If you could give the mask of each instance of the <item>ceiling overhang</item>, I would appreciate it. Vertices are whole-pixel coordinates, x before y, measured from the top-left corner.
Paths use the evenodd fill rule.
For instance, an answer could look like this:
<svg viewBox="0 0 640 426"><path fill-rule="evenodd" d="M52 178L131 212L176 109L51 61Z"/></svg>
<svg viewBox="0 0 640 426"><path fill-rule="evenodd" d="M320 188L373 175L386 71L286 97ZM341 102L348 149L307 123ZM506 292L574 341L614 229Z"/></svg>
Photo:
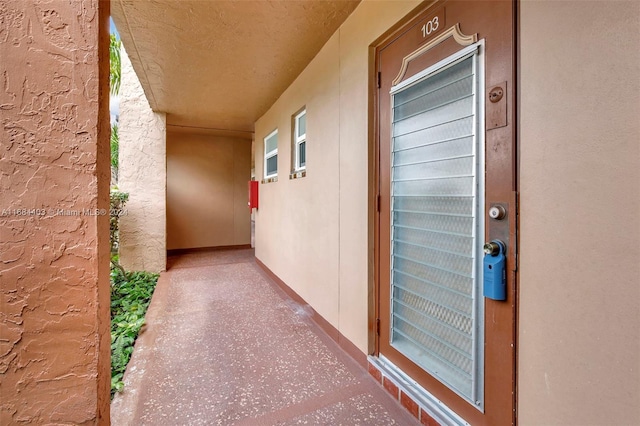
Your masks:
<svg viewBox="0 0 640 426"><path fill-rule="evenodd" d="M355 8L360 0L318 1L313 0L301 1L133 0L112 0L112 16L116 26L152 109L167 114L167 126L171 129L199 129L251 138L255 121L269 108L302 71Z"/></svg>

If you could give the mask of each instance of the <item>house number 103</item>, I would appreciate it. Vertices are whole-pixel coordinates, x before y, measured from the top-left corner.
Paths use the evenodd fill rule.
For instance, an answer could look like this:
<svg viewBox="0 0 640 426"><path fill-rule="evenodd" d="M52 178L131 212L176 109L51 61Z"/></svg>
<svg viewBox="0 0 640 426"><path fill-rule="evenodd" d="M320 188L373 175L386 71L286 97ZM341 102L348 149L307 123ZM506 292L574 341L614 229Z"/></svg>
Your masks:
<svg viewBox="0 0 640 426"><path fill-rule="evenodd" d="M439 28L439 18L440 17L436 16L434 18L426 22L421 28L421 30L423 38L426 37Z"/></svg>

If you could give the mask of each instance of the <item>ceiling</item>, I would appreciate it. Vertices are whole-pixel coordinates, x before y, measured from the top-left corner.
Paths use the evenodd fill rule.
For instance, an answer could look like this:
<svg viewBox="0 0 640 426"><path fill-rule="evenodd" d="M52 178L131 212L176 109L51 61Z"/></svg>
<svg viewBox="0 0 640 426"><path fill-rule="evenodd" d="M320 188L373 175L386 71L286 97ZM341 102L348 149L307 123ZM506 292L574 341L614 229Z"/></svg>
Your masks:
<svg viewBox="0 0 640 426"><path fill-rule="evenodd" d="M112 17L153 110L167 113L167 125L175 129L199 128L224 134L250 138L256 121L294 80L355 8L359 1L342 0L334 1L301 0L296 1L142 0L112 0Z"/></svg>

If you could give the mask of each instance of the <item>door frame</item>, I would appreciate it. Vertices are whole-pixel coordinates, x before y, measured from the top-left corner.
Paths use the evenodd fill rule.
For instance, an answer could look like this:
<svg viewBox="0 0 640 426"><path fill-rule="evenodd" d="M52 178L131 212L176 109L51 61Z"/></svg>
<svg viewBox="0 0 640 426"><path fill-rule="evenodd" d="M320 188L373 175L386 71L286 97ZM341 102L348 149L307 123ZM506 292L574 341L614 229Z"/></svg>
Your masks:
<svg viewBox="0 0 640 426"><path fill-rule="evenodd" d="M484 206L488 206L493 202L500 202L508 206L509 222L505 230L493 225L493 232L485 207L485 237L492 238L500 237L508 240L509 262L507 270L507 302L485 302L485 317L496 314L496 310L492 309L492 303L502 303L497 312L500 317L505 317L505 309L509 311L506 316L512 318L512 323L503 325L511 340L511 360L503 363L509 372L499 374L502 382L509 382L508 386L503 385L499 391L503 394L499 403L510 405L512 414L510 423L517 424L516 401L517 367L517 277L517 254L518 178L517 161L519 150L517 135L516 105L517 63L517 0L511 0L511 42L509 63L511 67L508 80L507 105L508 136L511 142L510 152L501 169L504 170L504 165L510 166L511 177L508 190L501 193L500 201L486 197ZM381 238L380 233L381 219L380 215L381 205L381 177L380 106L381 98L379 88L380 51L394 42L409 30L444 4L457 2L453 0L428 0L419 5L404 18L386 32L370 46L370 84L369 133L370 137L369 160L370 164L369 181L369 232L370 240L369 251L370 255L369 270L370 281L369 302L369 354L375 357L380 356L380 304L390 302L380 300L380 292ZM491 420L481 413L480 419L467 409L464 414L452 409L473 424L491 424ZM485 130L486 150L505 139L504 128L499 135L490 138L489 132ZM488 371L485 363L485 377L489 385L496 380L492 372ZM497 177L486 170L487 182ZM494 81L485 81L486 85L485 92L489 90ZM485 348L494 343L486 339ZM496 360L490 360L492 365L496 365ZM453 23L448 22L446 28ZM485 390L489 386L485 383ZM506 342L497 342L502 345Z"/></svg>

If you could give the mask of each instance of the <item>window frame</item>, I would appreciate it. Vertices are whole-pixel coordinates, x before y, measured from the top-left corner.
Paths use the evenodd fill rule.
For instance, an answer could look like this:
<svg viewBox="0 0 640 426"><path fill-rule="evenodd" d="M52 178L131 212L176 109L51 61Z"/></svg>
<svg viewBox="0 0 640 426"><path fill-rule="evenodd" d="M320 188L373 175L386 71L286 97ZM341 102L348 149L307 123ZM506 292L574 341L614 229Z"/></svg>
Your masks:
<svg viewBox="0 0 640 426"><path fill-rule="evenodd" d="M277 157L278 155L278 142L277 138L278 132L277 128L263 138L263 149L264 151L263 156L263 160L264 170L263 171L264 179L269 179L277 177L278 173ZM268 174L267 163L268 160L276 156L276 171L272 174ZM276 138L276 145L275 149L271 150L272 151L267 152L267 140L268 140L275 136Z"/></svg>
<svg viewBox="0 0 640 426"><path fill-rule="evenodd" d="M304 116L306 120L306 107L304 107L296 113L293 118L293 146L294 152L293 171L295 172L306 171L306 140L307 142L306 123L305 126L305 133L300 136L298 135L299 123L301 117ZM299 151L301 143L305 143L305 165L300 165L300 151Z"/></svg>

